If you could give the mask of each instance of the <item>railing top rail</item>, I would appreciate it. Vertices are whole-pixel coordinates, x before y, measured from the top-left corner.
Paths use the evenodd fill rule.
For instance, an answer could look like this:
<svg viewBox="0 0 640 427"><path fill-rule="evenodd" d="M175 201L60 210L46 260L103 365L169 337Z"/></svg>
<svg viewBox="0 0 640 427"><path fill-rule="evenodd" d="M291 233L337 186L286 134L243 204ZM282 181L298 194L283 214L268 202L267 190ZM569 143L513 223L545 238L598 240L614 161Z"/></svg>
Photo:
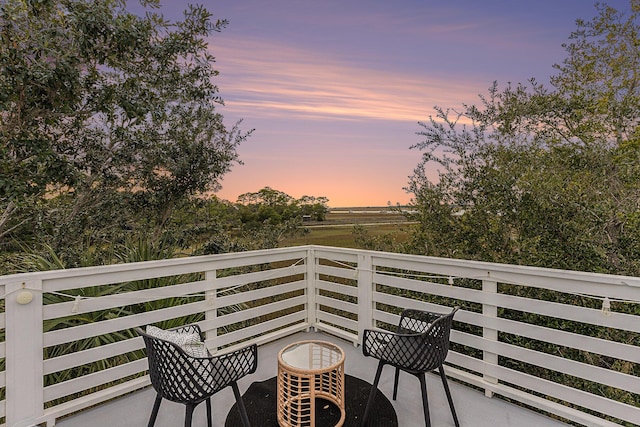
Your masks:
<svg viewBox="0 0 640 427"><path fill-rule="evenodd" d="M413 261L422 264L428 264L487 272L524 275L586 282L596 282L602 284L625 286L640 289L640 277L587 272L520 265L495 263L490 262L416 255L345 248L338 248L322 246L314 246L315 249L341 253L369 253L373 257L374 265L378 264L377 260L386 259L390 260Z"/></svg>
<svg viewBox="0 0 640 427"><path fill-rule="evenodd" d="M119 272L122 273L185 266L190 266L192 270L197 270L201 265L204 269L207 264L220 263L280 254L298 254L302 256L311 249L342 254L366 254L372 257L374 265L378 265L387 260L391 260L431 267L436 266L441 269L448 269L454 268L462 272L475 273L474 278L483 273L483 279L487 280L494 279L514 282L519 277L525 276L541 280L549 279L620 286L633 291L640 288L640 278L638 277L556 269L468 260L365 250L314 245L307 245L272 249L160 260L118 264L39 272L22 273L0 276L0 285L14 284L29 281L40 280L44 281L70 277L81 277ZM452 274L448 270L445 274Z"/></svg>
<svg viewBox="0 0 640 427"><path fill-rule="evenodd" d="M0 285L18 283L26 281L41 280L48 280L68 277L72 275L76 277L88 276L113 273L114 272L128 272L176 266L185 266L190 265L194 266L203 265L210 263L222 263L232 260L254 258L264 256L277 254L298 253L302 254L307 252L308 246L291 247L259 250L253 251L229 253L188 257L136 262L115 264L67 269L52 270L39 272L29 272L0 276Z"/></svg>

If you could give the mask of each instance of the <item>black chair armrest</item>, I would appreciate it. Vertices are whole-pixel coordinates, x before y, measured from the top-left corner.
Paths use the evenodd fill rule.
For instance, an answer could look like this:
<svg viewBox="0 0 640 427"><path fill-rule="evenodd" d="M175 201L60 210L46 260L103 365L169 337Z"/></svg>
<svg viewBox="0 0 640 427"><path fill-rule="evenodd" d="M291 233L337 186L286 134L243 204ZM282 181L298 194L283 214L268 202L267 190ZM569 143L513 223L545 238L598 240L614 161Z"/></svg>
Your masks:
<svg viewBox="0 0 640 427"><path fill-rule="evenodd" d="M395 366L404 366L411 365L423 341L422 335L417 333L397 333L379 330L368 329L364 331L363 342L363 355L370 356Z"/></svg>
<svg viewBox="0 0 640 427"><path fill-rule="evenodd" d="M185 370L192 373L194 382L198 384L205 389L207 393L213 394L247 375L255 372L257 368L257 344L251 345L228 353L206 357L196 357L188 355L184 350L178 347L178 350L185 356L185 364L191 366Z"/></svg>

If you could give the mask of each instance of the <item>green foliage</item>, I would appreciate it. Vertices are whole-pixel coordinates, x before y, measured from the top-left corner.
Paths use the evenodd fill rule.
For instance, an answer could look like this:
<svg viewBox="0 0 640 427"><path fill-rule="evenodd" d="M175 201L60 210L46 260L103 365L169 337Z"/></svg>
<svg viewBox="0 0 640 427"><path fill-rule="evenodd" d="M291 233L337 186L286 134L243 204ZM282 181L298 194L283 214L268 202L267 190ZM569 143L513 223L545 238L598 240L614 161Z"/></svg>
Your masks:
<svg viewBox="0 0 640 427"><path fill-rule="evenodd" d="M509 85L501 91L495 82L487 96L480 97L480 106L464 105L461 111L437 108L437 115L422 125L419 135L425 139L414 147L423 151L422 160L415 171L408 188L414 195L415 219L421 224L414 235L412 251L432 255L588 271L640 275L637 240L640 235L636 213L640 202L640 155L639 144L640 88L637 84L640 67L639 10L633 2L633 11L625 13L598 5L599 15L590 22L577 21L578 28L571 36L571 43L565 45L568 55L562 65L555 66L560 73L551 79L552 88L548 89L532 79L528 85ZM439 179L429 180L428 171L436 168Z"/></svg>
<svg viewBox="0 0 640 427"><path fill-rule="evenodd" d="M306 195L299 199L296 199L283 192L266 187L254 193L245 193L239 196L236 205L240 211L241 222L247 227L252 228L258 228L267 223L274 225L279 224L286 221L297 220L301 221L303 216L307 215L316 221L324 221L328 209L327 204L329 200L325 197L315 197Z"/></svg>
<svg viewBox="0 0 640 427"><path fill-rule="evenodd" d="M549 89L532 79L528 84L508 85L500 90L495 82L478 105L465 105L459 110L437 108L437 115L420 124L422 141L414 147L422 151L422 161L415 170L408 188L413 194L413 219L418 222L410 245L412 252L430 255L635 276L640 276L640 222L638 212L640 204L640 84L640 2L631 0L631 10L625 13L604 5L597 5L599 14L591 22L577 21L577 28L566 45L567 57L557 68ZM500 308L500 317L620 342L636 340L638 334ZM593 365L638 375L631 363L500 332L501 341ZM501 357L500 365L514 368L582 390L634 405L640 404L637 396L540 367ZM596 308L601 302L567 293L530 288L512 284L501 284L502 292L530 298ZM637 315L637 305L621 304L615 310ZM433 168L437 171L437 179L428 179Z"/></svg>
<svg viewBox="0 0 640 427"><path fill-rule="evenodd" d="M9 245L12 237L30 233L58 248L71 247L84 240L96 246L122 235L122 229L151 234L159 240L174 210L195 196L219 188L219 180L238 159L236 148L249 134L239 132L238 126L226 127L217 109L221 101L215 81L214 58L208 48L208 37L224 28L227 21L214 19L202 6L189 6L182 21L170 22L157 13L156 2L141 1L147 13L138 16L127 11L125 0L80 1L62 0L37 1L7 0L0 5L0 214L0 244Z"/></svg>
<svg viewBox="0 0 640 427"><path fill-rule="evenodd" d="M321 197L303 196L299 201L283 192L266 187L255 193L246 193L239 196L238 203L218 202L218 206L223 204L227 207L219 220L213 222L217 225L210 230L208 241L199 248L197 254L212 254L271 248L277 247L286 238L290 238L306 232L301 226L304 215L310 215L317 220L323 219L328 209L326 205L328 199Z"/></svg>

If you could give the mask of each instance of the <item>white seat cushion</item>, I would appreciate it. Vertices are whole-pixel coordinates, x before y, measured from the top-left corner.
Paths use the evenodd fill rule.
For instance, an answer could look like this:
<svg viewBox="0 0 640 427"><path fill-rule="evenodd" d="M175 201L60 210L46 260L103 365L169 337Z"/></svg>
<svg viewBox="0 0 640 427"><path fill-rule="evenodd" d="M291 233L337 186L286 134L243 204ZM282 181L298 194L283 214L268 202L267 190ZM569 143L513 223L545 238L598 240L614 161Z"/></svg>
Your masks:
<svg viewBox="0 0 640 427"><path fill-rule="evenodd" d="M151 336L175 343L179 346L188 354L193 357L209 357L210 355L204 343L200 340L200 336L196 333L184 333L173 331L165 330L150 325L146 327L146 333Z"/></svg>

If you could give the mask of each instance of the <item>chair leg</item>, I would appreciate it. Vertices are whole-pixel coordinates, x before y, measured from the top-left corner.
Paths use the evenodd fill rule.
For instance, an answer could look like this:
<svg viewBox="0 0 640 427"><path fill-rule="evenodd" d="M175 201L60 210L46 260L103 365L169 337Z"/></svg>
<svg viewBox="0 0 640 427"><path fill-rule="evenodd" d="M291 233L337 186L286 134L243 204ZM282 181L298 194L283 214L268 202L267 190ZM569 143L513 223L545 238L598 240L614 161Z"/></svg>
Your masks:
<svg viewBox="0 0 640 427"><path fill-rule="evenodd" d="M238 408L240 412L242 423L244 427L250 427L250 425L248 417L244 403L237 384L235 381L231 383L231 385L234 393Z"/></svg>
<svg viewBox="0 0 640 427"><path fill-rule="evenodd" d="M158 393L156 397L152 412L149 420L148 427L153 427L155 423L158 413L159 409L162 399L161 395Z"/></svg>
<svg viewBox="0 0 640 427"><path fill-rule="evenodd" d="M196 406L188 404L184 406L186 406L185 413L185 427L191 427L192 425L192 420L193 414L195 407Z"/></svg>
<svg viewBox="0 0 640 427"><path fill-rule="evenodd" d="M426 427L431 427L429 411L427 392L426 386L426 382L425 373L423 372L417 375L420 381L423 403L423 407Z"/></svg>
<svg viewBox="0 0 640 427"><path fill-rule="evenodd" d="M211 399L210 397L206 400L207 420L207 425L208 427L212 427L212 414L211 403Z"/></svg>
<svg viewBox="0 0 640 427"><path fill-rule="evenodd" d="M443 366L441 365L439 368L440 375L445 391L449 404L454 421L456 427L460 427L459 423L452 398Z"/></svg>
<svg viewBox="0 0 640 427"><path fill-rule="evenodd" d="M395 401L397 397L397 392L399 380L399 375L400 369L396 367L395 370L394 386L393 393L393 400Z"/></svg>
<svg viewBox="0 0 640 427"><path fill-rule="evenodd" d="M372 409L374 400L375 400L375 396L377 392L377 388L380 378L382 370L384 366L384 364L381 360L378 365L373 385L372 385L365 410L362 420L362 426L366 426L370 410Z"/></svg>

